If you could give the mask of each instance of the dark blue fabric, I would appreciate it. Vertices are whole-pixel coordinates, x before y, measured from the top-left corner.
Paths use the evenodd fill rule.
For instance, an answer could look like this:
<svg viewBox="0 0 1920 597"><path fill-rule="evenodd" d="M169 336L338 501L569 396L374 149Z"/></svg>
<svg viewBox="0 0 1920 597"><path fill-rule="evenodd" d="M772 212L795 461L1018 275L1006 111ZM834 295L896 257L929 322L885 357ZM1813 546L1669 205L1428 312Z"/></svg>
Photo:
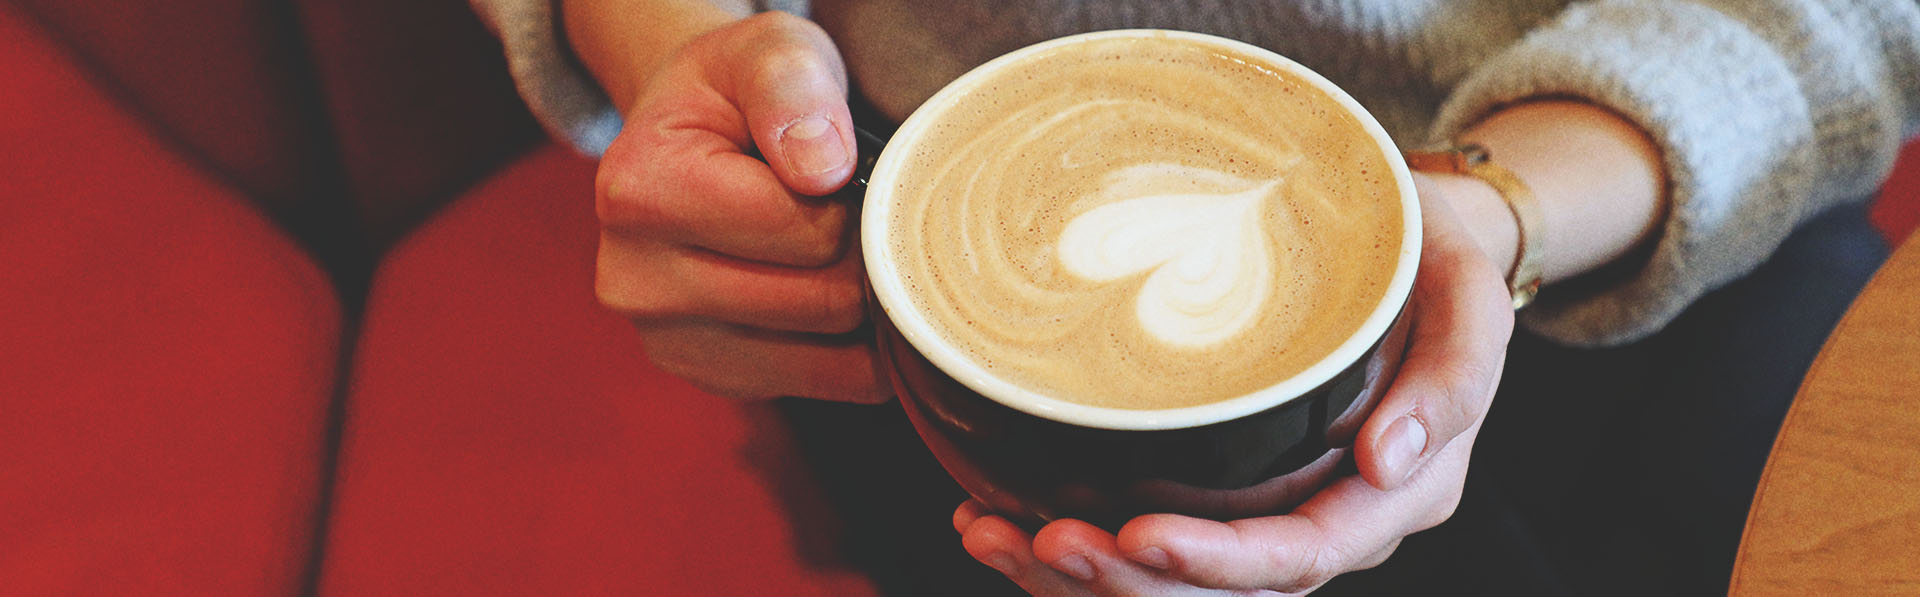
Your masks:
<svg viewBox="0 0 1920 597"><path fill-rule="evenodd" d="M1471 587L1474 595L1724 595L1749 505L1776 434L1801 381L1833 327L1889 253L1884 241L1869 225L1864 205L1836 209L1802 226L1763 267L1700 300L1656 336L1630 345L1604 349L1569 349L1521 332L1510 347L1507 373L1476 448L1464 502L1453 520L1434 531L1410 537L1388 565L1335 582L1324 594L1395 594L1416 587Z"/></svg>

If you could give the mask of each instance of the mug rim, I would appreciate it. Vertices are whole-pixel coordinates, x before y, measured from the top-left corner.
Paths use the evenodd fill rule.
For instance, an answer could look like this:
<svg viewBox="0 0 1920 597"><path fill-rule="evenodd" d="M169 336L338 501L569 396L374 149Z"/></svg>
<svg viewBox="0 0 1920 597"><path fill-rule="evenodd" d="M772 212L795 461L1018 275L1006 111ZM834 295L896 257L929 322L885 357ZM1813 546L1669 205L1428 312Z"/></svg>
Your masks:
<svg viewBox="0 0 1920 597"><path fill-rule="evenodd" d="M1117 430L1156 430L1189 428L1228 421L1283 405L1320 387L1360 359L1387 333L1409 298L1421 254L1422 231L1420 210L1411 175L1396 145L1373 116L1343 90L1314 71L1272 51L1246 43L1207 34L1160 29L1121 29L1077 34L1040 42L995 58L954 79L912 112L887 143L873 169L860 222L861 243L869 282L885 316L912 347L950 377L992 401L1040 418L1087 427ZM893 262L887 226L896 174L915 143L938 118L953 109L974 86L997 71L1058 48L1086 42L1130 38L1172 38L1218 48L1265 63L1252 66L1282 71L1315 87L1349 112L1384 154L1401 195L1402 238L1394 272L1383 295L1354 333L1319 361L1297 373L1258 390L1208 404L1162 409L1125 409L1087 405L1054 398L992 374L939 334L914 305Z"/></svg>

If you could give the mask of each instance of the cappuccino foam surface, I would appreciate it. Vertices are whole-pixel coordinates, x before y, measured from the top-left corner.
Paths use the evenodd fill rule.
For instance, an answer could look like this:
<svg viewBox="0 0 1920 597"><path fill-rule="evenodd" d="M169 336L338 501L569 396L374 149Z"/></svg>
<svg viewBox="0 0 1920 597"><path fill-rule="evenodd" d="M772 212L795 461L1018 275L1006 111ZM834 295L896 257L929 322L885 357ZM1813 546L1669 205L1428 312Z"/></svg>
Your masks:
<svg viewBox="0 0 1920 597"><path fill-rule="evenodd" d="M1169 38L1118 38L1062 46L999 70L970 88L926 129L893 182L888 241L911 301L939 335L993 375L1038 393L1081 404L1124 409L1163 409L1198 405L1238 397L1286 380L1322 359L1350 337L1380 303L1397 262L1402 232L1399 192L1387 159L1357 119L1312 84L1222 48Z"/></svg>

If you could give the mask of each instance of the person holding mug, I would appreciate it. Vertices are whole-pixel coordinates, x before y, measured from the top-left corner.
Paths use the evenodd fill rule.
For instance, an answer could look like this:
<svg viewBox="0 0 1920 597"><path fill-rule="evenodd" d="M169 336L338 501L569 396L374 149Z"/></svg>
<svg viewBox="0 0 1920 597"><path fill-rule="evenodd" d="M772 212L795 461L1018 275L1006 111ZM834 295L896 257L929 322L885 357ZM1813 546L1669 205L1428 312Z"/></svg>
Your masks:
<svg viewBox="0 0 1920 597"><path fill-rule="evenodd" d="M739 398L795 397L875 405L891 398L870 341L865 275L848 202L825 198L847 185L857 165L855 107L895 124L968 68L1030 43L1086 31L1144 27L1206 32L1263 46L1313 68L1353 95L1402 147L1471 145L1513 177L1504 184L1439 161L1413 161L1424 226L1423 252L1407 313L1411 329L1399 373L1353 441L1353 470L1286 514L1221 522L1159 513L1132 519L1115 534L1075 520L1055 521L1033 535L970 500L951 515L966 552L1035 595L1194 595L1310 592L1341 574L1378 566L1411 536L1451 518L1469 490L1468 463L1499 465L1491 474L1566 479L1583 472L1561 446L1528 444L1558 421L1617 418L1633 401L1587 400L1578 388L1553 388L1556 373L1615 347L1659 344L1708 296L1757 269L1781 248L1850 246L1866 230L1856 206L1888 171L1900 142L1920 125L1920 12L1912 1L1454 1L1419 7L1384 1L1005 2L660 0L472 0L503 40L522 95L553 134L602 159L597 186L601 231L596 288L603 304L635 321L654 363L712 393ZM1577 363L1512 370L1506 385L1537 374L1541 390L1501 399L1537 420L1513 422L1512 457L1473 454L1509 358L1515 310L1542 283L1538 301L1518 313L1525 343ZM1814 347L1871 268L1873 249L1862 249L1852 278L1817 285L1782 283L1787 292L1826 292L1818 301L1760 293L1761 299L1810 305L1803 332L1777 336ZM1778 419L1783 401L1723 404L1701 397L1712 408L1677 407L1717 426ZM1688 502L1717 521L1745 508L1736 480L1727 500ZM1529 480L1521 504L1552 501L1571 484ZM1687 537L1731 555L1739 527ZM1801 228L1843 241L1790 241ZM1749 449L1733 469L1758 471Z"/></svg>

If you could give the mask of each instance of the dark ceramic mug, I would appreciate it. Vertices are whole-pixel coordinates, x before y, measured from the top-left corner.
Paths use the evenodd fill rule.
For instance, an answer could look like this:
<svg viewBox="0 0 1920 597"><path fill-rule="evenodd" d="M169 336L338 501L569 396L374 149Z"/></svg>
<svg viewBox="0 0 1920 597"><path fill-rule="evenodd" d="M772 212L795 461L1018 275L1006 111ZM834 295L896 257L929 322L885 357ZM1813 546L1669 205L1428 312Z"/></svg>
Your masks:
<svg viewBox="0 0 1920 597"><path fill-rule="evenodd" d="M1082 519L1112 530L1137 515L1167 511L1224 520L1285 512L1340 475L1345 452L1395 374L1404 352L1407 323L1403 315L1419 260L1421 216L1407 168L1385 131L1355 100L1317 74L1268 50L1212 36L1181 32L1129 30L1100 32L1056 39L1007 54L953 81L915 111L885 145L861 132L863 163L855 181L865 190L861 219L862 246L871 288L881 362L915 428L944 467L971 494L996 512L1030 527L1059 518ZM1062 401L1013 385L967 359L917 313L892 261L886 225L897 175L922 133L964 102L969 88L990 72L1037 56L1060 45L1123 36L1170 36L1248 56L1312 84L1349 111L1374 140L1391 168L1401 192L1402 248L1386 292L1355 333L1321 361L1295 376L1246 395L1199 406L1159 410L1101 408Z"/></svg>

